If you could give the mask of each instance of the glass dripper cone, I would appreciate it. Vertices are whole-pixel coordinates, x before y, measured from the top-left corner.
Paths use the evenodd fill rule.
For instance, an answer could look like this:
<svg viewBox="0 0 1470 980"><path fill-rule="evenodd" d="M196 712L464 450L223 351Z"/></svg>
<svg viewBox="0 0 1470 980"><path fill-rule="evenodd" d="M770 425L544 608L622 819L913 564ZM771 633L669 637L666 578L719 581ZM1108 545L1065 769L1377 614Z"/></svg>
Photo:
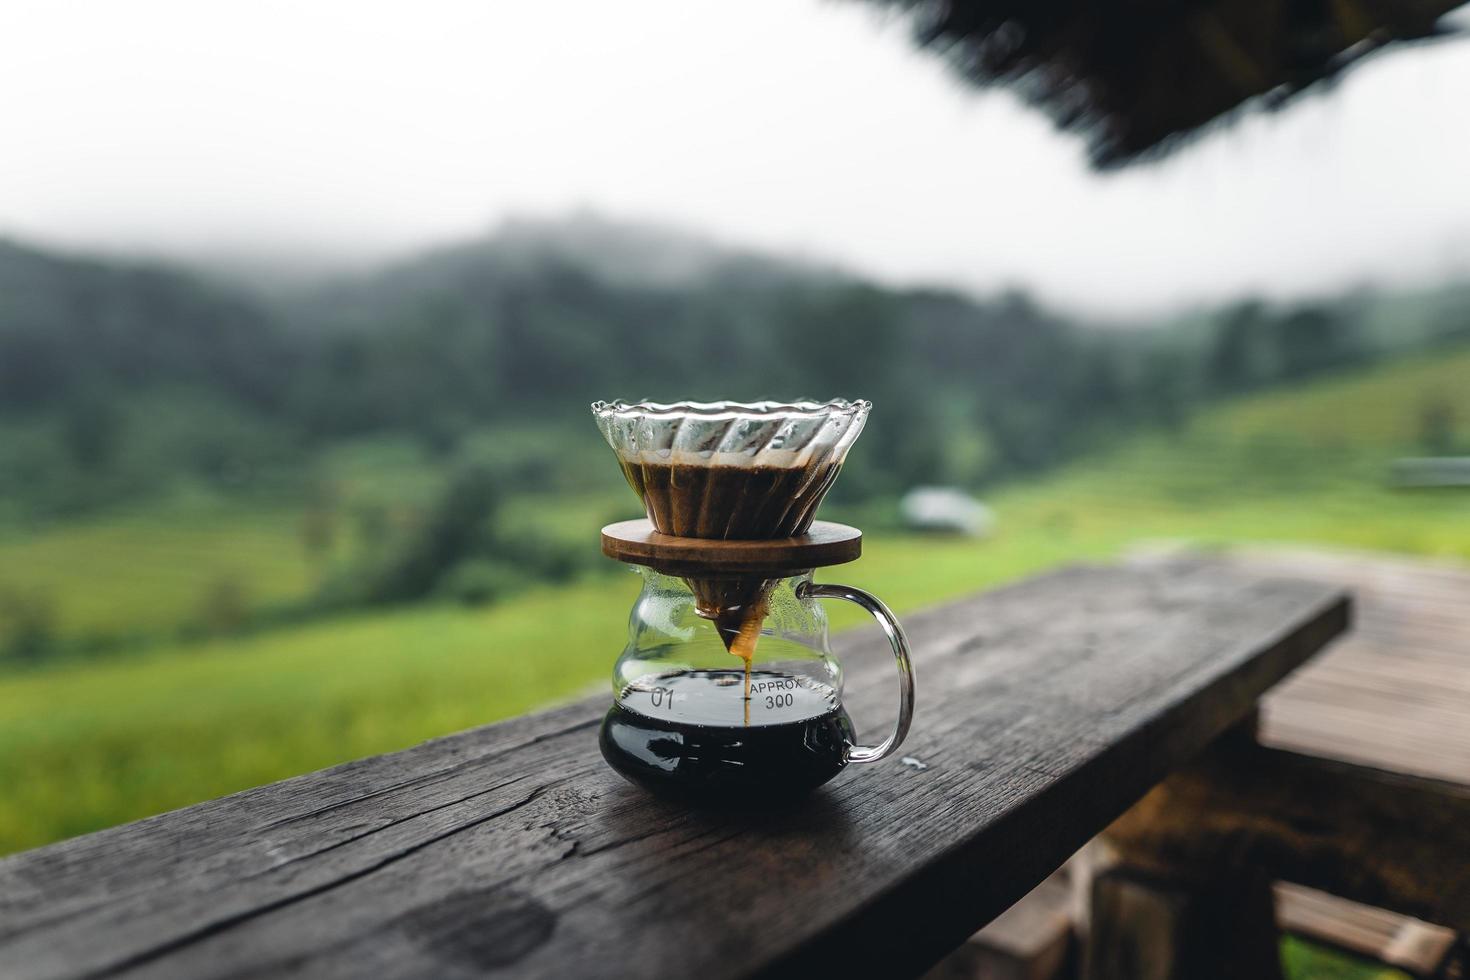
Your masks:
<svg viewBox="0 0 1470 980"><path fill-rule="evenodd" d="M823 497L835 481L848 450L863 428L871 403L838 399L826 402L593 403L593 415L656 530L665 534L696 538L766 540L805 534ZM757 577L738 578L685 575L700 614L713 621L727 649L744 659L748 668L765 614L770 581Z"/></svg>
<svg viewBox="0 0 1470 980"><path fill-rule="evenodd" d="M806 532L820 502L836 478L850 446L861 432L870 408L869 402L837 399L829 402L759 403L593 403L594 416L655 528L662 533L686 537L759 540L788 537Z"/></svg>

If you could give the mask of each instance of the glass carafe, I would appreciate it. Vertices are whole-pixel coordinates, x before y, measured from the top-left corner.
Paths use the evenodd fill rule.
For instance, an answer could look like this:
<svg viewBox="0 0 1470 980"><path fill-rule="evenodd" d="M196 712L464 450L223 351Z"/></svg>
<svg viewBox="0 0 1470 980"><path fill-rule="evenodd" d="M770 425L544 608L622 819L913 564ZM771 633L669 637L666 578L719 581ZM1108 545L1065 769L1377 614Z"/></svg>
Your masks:
<svg viewBox="0 0 1470 980"><path fill-rule="evenodd" d="M628 642L613 671L614 703L602 727L601 746L607 761L624 776L657 793L725 804L767 805L798 797L833 777L849 763L874 761L888 755L906 735L912 711L913 687L907 647L900 625L878 599L853 587L813 583L811 571L771 578L734 577L724 594L759 596L764 605L759 635L748 658L735 655L719 623L700 611L698 597L685 577L637 565L644 584L630 617ZM892 643L900 674L900 712L894 732L877 746L857 745L853 725L842 705L842 668L831 652L822 598L840 598L859 603L877 618ZM703 590L711 587L707 576L699 581Z"/></svg>

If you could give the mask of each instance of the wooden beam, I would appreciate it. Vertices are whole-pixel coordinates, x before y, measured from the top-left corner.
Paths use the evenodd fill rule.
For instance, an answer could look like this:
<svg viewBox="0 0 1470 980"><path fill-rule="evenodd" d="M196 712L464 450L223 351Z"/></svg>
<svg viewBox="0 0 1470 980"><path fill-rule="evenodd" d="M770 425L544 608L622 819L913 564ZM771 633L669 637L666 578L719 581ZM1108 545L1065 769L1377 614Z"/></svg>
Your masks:
<svg viewBox="0 0 1470 980"><path fill-rule="evenodd" d="M1270 876L1463 931L1470 930L1470 786L1400 775L1259 746L1241 738L1229 738L1162 783L1107 831L1107 838L1125 853L1129 862L1200 868L1259 868Z"/></svg>
<svg viewBox="0 0 1470 980"><path fill-rule="evenodd" d="M1283 931L1403 970L1415 977L1439 977L1455 946L1457 933L1444 927L1431 925L1415 918L1350 901L1324 892L1287 882L1277 882L1274 887L1278 923Z"/></svg>

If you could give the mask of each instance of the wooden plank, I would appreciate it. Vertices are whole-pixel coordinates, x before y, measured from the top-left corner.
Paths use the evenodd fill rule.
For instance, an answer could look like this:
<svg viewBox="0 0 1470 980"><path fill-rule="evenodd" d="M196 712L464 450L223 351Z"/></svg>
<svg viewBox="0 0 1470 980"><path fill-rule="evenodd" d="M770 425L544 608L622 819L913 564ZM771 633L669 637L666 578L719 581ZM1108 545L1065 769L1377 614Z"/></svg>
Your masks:
<svg viewBox="0 0 1470 980"><path fill-rule="evenodd" d="M1277 882L1274 887L1278 923L1283 930L1398 968L1418 977L1435 976L1450 954L1457 938L1452 930L1399 914L1349 901L1317 890L1286 882Z"/></svg>
<svg viewBox="0 0 1470 980"><path fill-rule="evenodd" d="M428 743L12 857L0 863L0 974L9 978L101 976L472 976L511 966L519 976L732 976L807 973L918 974L1015 901L1176 765L1191 757L1347 624L1348 600L1333 588L1209 570L1075 568L909 617L922 700L903 757L849 771L802 806L785 812L710 813L659 803L622 782L603 765L594 744L603 698ZM892 717L892 680L885 639L869 631L840 639L850 665L846 702L860 723L880 728Z"/></svg>

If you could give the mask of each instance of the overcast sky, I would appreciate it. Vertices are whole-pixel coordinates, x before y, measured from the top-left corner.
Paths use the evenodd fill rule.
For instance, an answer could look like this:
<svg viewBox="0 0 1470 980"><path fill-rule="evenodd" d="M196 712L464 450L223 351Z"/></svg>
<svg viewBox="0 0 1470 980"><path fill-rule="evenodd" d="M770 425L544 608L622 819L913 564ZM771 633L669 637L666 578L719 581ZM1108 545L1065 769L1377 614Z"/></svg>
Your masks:
<svg viewBox="0 0 1470 980"><path fill-rule="evenodd" d="M608 216L673 223L728 242L827 257L893 281L944 280L982 290L1027 284L1055 302L1107 312L1155 310L1252 291L1290 296L1362 282L1427 282L1470 270L1470 41L1449 42L1379 57L1329 93L1274 115L1256 115L1156 165L1105 176L1087 171L1082 145L1006 94L963 89L934 58L912 51L903 25L879 20L865 5L804 0L594 0L548 3L466 0L261 2L5 0L0 6L0 233L55 244L213 256L234 250L286 257L315 253L366 260L483 233L506 215L554 215L588 207Z"/></svg>

